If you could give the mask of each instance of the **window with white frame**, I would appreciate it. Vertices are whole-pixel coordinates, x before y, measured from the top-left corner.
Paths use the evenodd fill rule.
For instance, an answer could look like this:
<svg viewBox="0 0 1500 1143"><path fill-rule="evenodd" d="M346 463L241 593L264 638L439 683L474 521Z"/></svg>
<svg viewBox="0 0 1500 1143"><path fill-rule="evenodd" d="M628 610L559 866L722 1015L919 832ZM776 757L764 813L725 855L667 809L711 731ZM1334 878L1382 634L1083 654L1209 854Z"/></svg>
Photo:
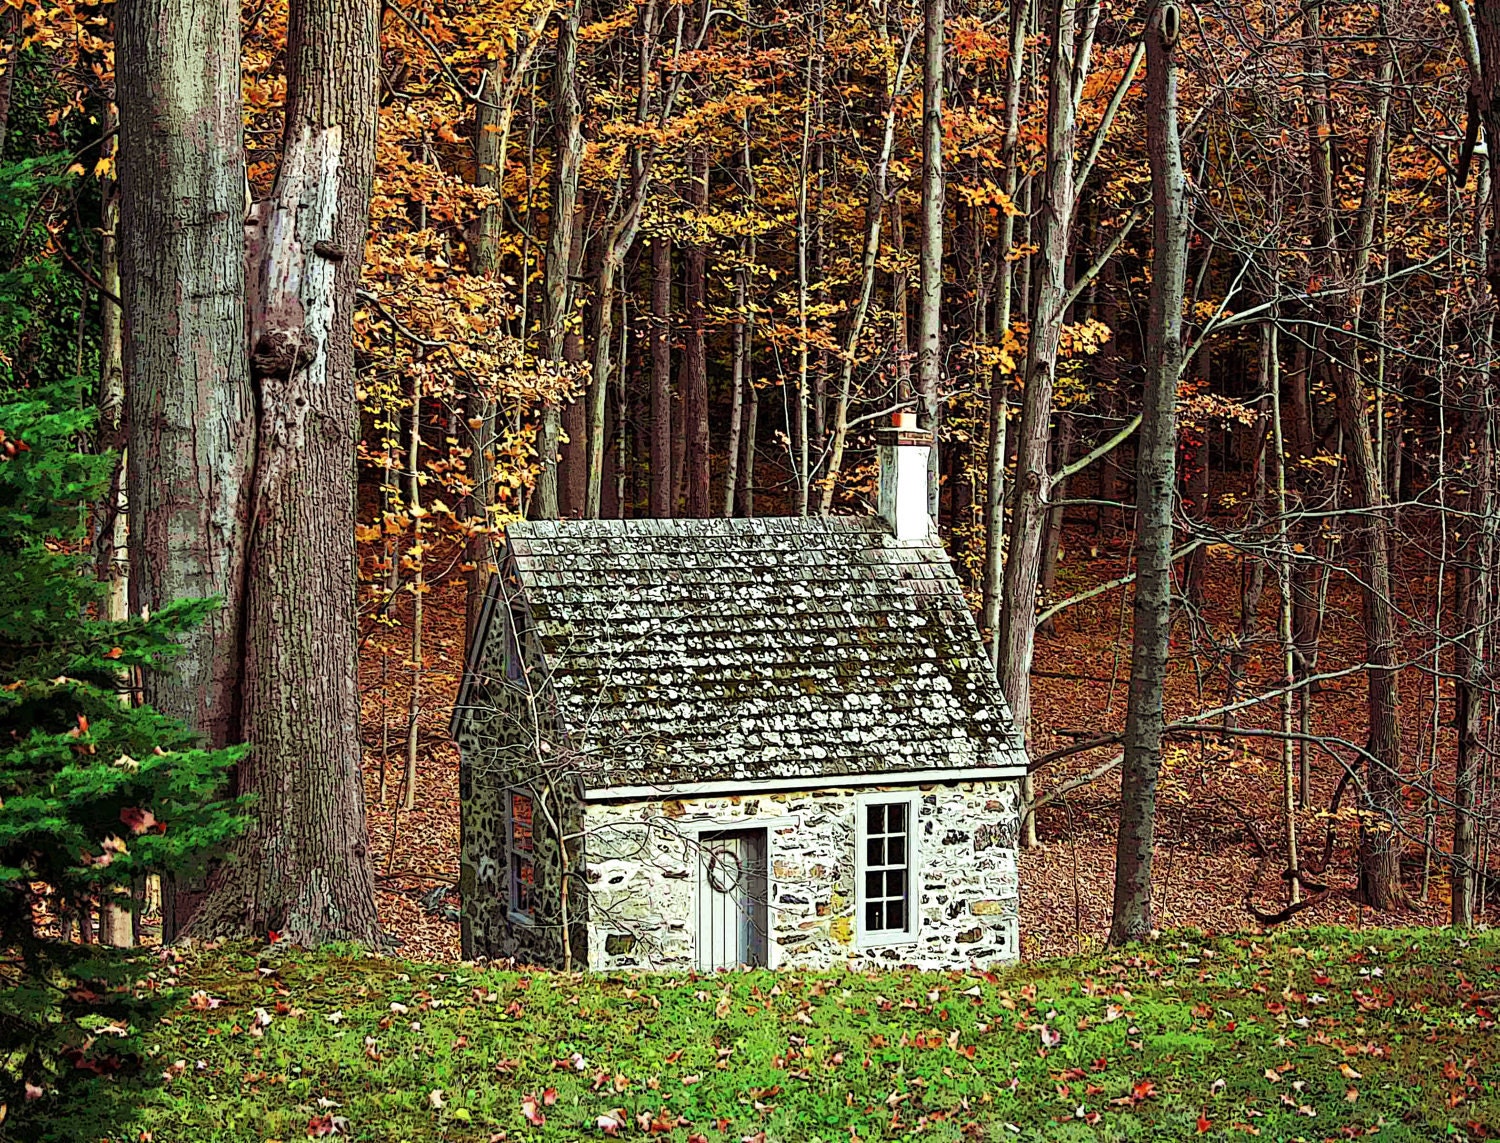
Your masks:
<svg viewBox="0 0 1500 1143"><path fill-rule="evenodd" d="M508 818L507 841L509 873L509 911L517 920L530 921L534 919L536 886L533 823L533 800L529 794L512 790L508 792Z"/></svg>
<svg viewBox="0 0 1500 1143"><path fill-rule="evenodd" d="M857 802L856 900L858 941L862 946L908 942L917 939L917 921L914 898L917 796L867 795Z"/></svg>

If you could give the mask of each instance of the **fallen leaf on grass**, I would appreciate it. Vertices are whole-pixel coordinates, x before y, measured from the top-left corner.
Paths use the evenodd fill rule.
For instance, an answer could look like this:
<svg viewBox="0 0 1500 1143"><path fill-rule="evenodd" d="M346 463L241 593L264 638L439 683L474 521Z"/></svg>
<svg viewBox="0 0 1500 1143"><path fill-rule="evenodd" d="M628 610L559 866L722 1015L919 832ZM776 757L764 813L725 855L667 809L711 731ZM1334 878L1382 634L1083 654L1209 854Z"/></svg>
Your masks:
<svg viewBox="0 0 1500 1143"><path fill-rule="evenodd" d="M527 1095L521 1100L520 1109L524 1117L532 1126L541 1127L546 1121L546 1117L540 1109L539 1102L535 1096Z"/></svg>
<svg viewBox="0 0 1500 1143"><path fill-rule="evenodd" d="M623 1108L618 1108L597 1116L595 1126L607 1136L617 1136L621 1128L626 1124L626 1114Z"/></svg>

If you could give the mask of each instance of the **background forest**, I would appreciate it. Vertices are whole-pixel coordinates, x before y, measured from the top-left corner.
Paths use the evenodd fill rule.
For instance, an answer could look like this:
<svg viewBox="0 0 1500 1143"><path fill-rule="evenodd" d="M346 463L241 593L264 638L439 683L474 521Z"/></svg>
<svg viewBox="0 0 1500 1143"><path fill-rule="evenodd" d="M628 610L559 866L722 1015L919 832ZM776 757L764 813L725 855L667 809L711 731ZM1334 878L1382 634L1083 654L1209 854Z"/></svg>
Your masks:
<svg viewBox="0 0 1500 1143"><path fill-rule="evenodd" d="M1049 2L792 5L455 0L3 1L0 124L8 172L0 375L15 466L70 452L92 464L70 487L70 519L30 529L100 589L76 605L95 620L144 625L182 599L217 598L100 677L231 755L196 752L204 773L231 765L243 826L213 874L170 876L144 911L147 932L378 939L452 956L458 779L445 721L502 528L514 518L870 512L874 429L907 410L938 431L931 500L1033 757L1022 926L1034 953L1145 934L1161 922L1221 925L1369 916L1470 924L1494 904L1495 443L1492 135L1500 36L1497 5ZM37 930L131 941L143 922L91 888L33 888ZM146 862L118 888L143 899Z"/></svg>

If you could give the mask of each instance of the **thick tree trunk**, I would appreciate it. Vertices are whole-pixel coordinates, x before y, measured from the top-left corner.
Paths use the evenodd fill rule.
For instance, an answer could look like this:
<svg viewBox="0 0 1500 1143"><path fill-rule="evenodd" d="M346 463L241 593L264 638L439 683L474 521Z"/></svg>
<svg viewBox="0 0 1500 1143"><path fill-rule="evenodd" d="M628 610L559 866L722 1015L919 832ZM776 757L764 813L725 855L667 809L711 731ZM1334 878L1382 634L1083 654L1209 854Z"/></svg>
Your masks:
<svg viewBox="0 0 1500 1143"><path fill-rule="evenodd" d="M125 379L131 611L155 613L176 599L218 597L223 603L202 626L184 636L184 651L164 670L146 673L145 700L196 730L213 747L241 740L238 706L248 483L255 438L254 401L248 374L245 333L243 235L246 178L242 143L238 4L220 0L127 0L115 8L120 117L118 241L123 309L123 375ZM164 939L174 939L198 898L169 882L163 886Z"/></svg>
<svg viewBox="0 0 1500 1143"><path fill-rule="evenodd" d="M710 501L709 418L705 336L707 319L706 302L707 247L696 239L687 248L684 258L684 305L687 321L683 359L683 416L685 425L686 513L689 518L703 518L713 514ZM690 159L689 201L699 216L707 213L709 189L709 167L707 151L701 151Z"/></svg>
<svg viewBox="0 0 1500 1143"><path fill-rule="evenodd" d="M1110 941L1116 945L1150 936L1153 925L1151 885L1156 795L1164 720L1163 701L1170 623L1172 518L1176 447L1175 402L1182 359L1181 314L1186 281L1187 201L1178 124L1175 48L1180 32L1180 12L1175 2L1156 3L1148 17L1146 122L1154 211L1154 245L1147 333L1144 400L1137 467L1138 557L1130 686L1122 770L1121 809Z"/></svg>
<svg viewBox="0 0 1500 1143"><path fill-rule="evenodd" d="M652 240L651 337L651 475L650 500L651 516L660 519L674 516L671 367L671 240L663 235Z"/></svg>
<svg viewBox="0 0 1500 1143"><path fill-rule="evenodd" d="M248 374L245 338L243 236L245 170L241 138L238 4L222 0L126 0L115 8L121 140L118 166L121 184L119 247L124 308L123 363L128 401L132 611L156 612L172 600L218 596L224 603L202 627L189 634L169 670L148 674L146 699L219 745L238 740L236 716L247 482L254 440L254 402Z"/></svg>
<svg viewBox="0 0 1500 1143"><path fill-rule="evenodd" d="M946 0L924 0L924 30L922 130L921 242L919 255L918 380L920 423L932 432L932 447L929 451L928 509L935 526L939 515L939 441L942 361L941 322L944 197L943 161L942 157Z"/></svg>
<svg viewBox="0 0 1500 1143"><path fill-rule="evenodd" d="M288 25L288 90L281 166L273 196L260 205L249 245L252 372L258 391L259 418L246 597L243 732L253 748L238 772L239 791L255 798L252 823L211 881L210 895L192 925L195 935L263 935L272 930L301 945L348 939L375 944L379 936L365 826L357 678L356 573L354 480L358 409L355 399L352 316L367 227L374 164L377 107L378 5L372 0L292 0Z"/></svg>
<svg viewBox="0 0 1500 1143"><path fill-rule="evenodd" d="M1484 884L1481 873L1488 859L1488 846L1481 843L1480 806L1486 770L1493 771L1484 740L1486 710L1494 700L1486 662L1486 627L1494 619L1493 578L1497 547L1495 425L1493 377L1488 373L1478 389L1470 430L1478 446L1475 495L1469 496L1469 507L1479 509L1482 524L1467 519L1460 597L1464 628L1455 659L1458 744L1454 792L1454 820L1451 921L1455 925L1469 926L1484 907ZM1500 134L1500 3L1478 2L1472 18L1463 0L1453 6L1463 34L1476 100L1483 116L1484 136L1492 151ZM1485 268L1492 306L1500 297L1500 196L1491 170ZM1483 360L1492 358L1494 335L1493 317L1486 332Z"/></svg>
<svg viewBox="0 0 1500 1143"><path fill-rule="evenodd" d="M552 184L545 272L545 290L547 298L546 357L556 371L566 370L566 340L572 306L569 278L583 148L581 103L575 81L577 59L580 6L576 4L561 12L558 26L552 100L554 139ZM531 513L539 519L555 519L559 516L558 454L562 412L558 397L544 399L538 436L539 471Z"/></svg>

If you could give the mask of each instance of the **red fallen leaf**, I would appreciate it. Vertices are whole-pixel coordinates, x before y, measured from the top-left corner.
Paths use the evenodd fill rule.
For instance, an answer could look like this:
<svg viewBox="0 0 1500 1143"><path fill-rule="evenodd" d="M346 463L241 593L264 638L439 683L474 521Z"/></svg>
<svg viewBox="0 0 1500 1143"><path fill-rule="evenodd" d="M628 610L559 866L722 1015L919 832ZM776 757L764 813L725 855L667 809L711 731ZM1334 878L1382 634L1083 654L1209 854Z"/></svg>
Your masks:
<svg viewBox="0 0 1500 1143"><path fill-rule="evenodd" d="M555 1088L550 1087L545 1089L542 1095L542 1101L544 1106L552 1106L557 1102L558 1094Z"/></svg>
<svg viewBox="0 0 1500 1143"><path fill-rule="evenodd" d="M595 1126L607 1136L617 1136L625 1123L625 1112L623 1108L616 1108L605 1114L600 1115L596 1118Z"/></svg>
<svg viewBox="0 0 1500 1143"><path fill-rule="evenodd" d="M103 657L111 660L118 659L122 656L124 650L120 647L114 646L109 651L104 653Z"/></svg>
<svg viewBox="0 0 1500 1143"><path fill-rule="evenodd" d="M1084 1121L1090 1125L1097 1125L1102 1119L1102 1115L1097 1111L1089 1111L1083 1117Z"/></svg>
<svg viewBox="0 0 1500 1143"><path fill-rule="evenodd" d="M1197 1122L1197 1133L1201 1135L1207 1133L1211 1126L1211 1122L1205 1114L1200 1113Z"/></svg>
<svg viewBox="0 0 1500 1143"><path fill-rule="evenodd" d="M157 822L151 810L134 807L125 807L120 812L120 821L129 828L133 834L140 834L156 826Z"/></svg>
<svg viewBox="0 0 1500 1143"><path fill-rule="evenodd" d="M1109 1065L1107 1058L1101 1057L1094 1061L1090 1068L1094 1071L1099 1072L1107 1070Z"/></svg>
<svg viewBox="0 0 1500 1143"><path fill-rule="evenodd" d="M281 933L277 931L272 930L268 932L269 943L275 943L279 941L281 937Z"/></svg>
<svg viewBox="0 0 1500 1143"><path fill-rule="evenodd" d="M539 1127L546 1123L546 1116L541 1112L538 1101L535 1096L527 1095L521 1100L520 1109L524 1118L533 1126Z"/></svg>
<svg viewBox="0 0 1500 1143"><path fill-rule="evenodd" d="M1147 1080L1143 1080L1138 1082L1133 1086L1132 1093L1132 1098L1136 1101L1142 1101L1153 1097L1156 1093L1156 1087L1153 1081Z"/></svg>

